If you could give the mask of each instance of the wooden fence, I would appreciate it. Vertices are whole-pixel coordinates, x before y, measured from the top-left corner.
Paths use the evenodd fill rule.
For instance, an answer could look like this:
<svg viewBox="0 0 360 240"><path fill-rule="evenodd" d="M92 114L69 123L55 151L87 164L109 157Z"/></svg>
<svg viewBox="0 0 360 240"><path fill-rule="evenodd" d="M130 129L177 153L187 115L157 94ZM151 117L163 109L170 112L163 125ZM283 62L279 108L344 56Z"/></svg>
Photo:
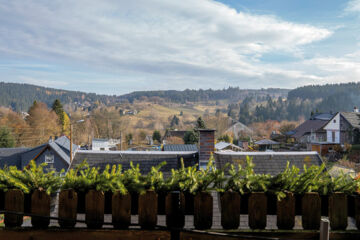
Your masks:
<svg viewBox="0 0 360 240"><path fill-rule="evenodd" d="M138 215L139 224L142 229L153 229L157 227L157 217L163 210L166 216L166 229L182 229L185 225L185 215L194 215L194 228L201 230L212 228L213 206L213 198L210 193L202 192L195 195L195 196L178 192L159 195L152 191L148 191L143 195L134 194L122 195L118 193L104 193L100 191L91 190L84 194L70 189L61 191L59 195L58 222L62 228L73 228L77 221L77 213L84 213L86 226L91 229L100 229L104 224L104 214L112 214L112 224L115 229L127 229L131 224L131 215ZM277 229L286 230L294 229L296 215L301 215L303 230L319 230L321 216L329 216L331 230L346 230L349 216L354 218L358 229L360 229L360 196L348 196L343 193L335 193L329 196L320 196L316 193L307 193L300 197L289 192L281 201L277 201L276 196L260 192L242 195L232 192L220 193L221 224L224 230L238 229L240 225L240 214L247 214L249 219L249 229L266 229L267 215L277 215ZM32 215L31 223L34 228L45 228L49 226L50 220L50 196L38 189L28 196L19 190L8 190L4 196L5 226L10 227L21 227L24 215Z"/></svg>

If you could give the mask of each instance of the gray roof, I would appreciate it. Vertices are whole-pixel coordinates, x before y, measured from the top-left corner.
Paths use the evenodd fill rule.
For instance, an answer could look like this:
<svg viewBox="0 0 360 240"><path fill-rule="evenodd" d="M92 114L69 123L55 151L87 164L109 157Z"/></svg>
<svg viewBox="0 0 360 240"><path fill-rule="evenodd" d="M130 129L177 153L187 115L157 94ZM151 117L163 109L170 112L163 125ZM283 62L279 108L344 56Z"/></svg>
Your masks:
<svg viewBox="0 0 360 240"><path fill-rule="evenodd" d="M301 124L292 131L296 132L292 135L292 137L297 138L299 138L303 136L304 134L308 133L312 132L310 131L316 132L322 129L329 121L330 120L313 120L309 119L311 120L307 120Z"/></svg>
<svg viewBox="0 0 360 240"><path fill-rule="evenodd" d="M130 162L140 165L141 172L144 174L148 173L151 169L152 166L155 166L165 161L168 163L161 169L165 177L169 177L171 173L171 169L176 169L180 167L181 163L180 159L183 158L186 166L195 165L198 161L198 156L197 151L191 152L184 152L162 151L102 151L78 150L75 154L73 161L71 164L70 168L74 168L79 164L86 160L90 166L100 167L102 171L108 164L113 165L121 164L126 171L130 166Z"/></svg>
<svg viewBox="0 0 360 240"><path fill-rule="evenodd" d="M31 148L0 148L0 159L6 157L16 154L18 154L29 150Z"/></svg>
<svg viewBox="0 0 360 240"><path fill-rule="evenodd" d="M233 147L231 148L241 149L242 149L242 148L234 144L225 142L221 141L223 142L219 142L215 144L215 149L220 150L222 150L228 147L229 146Z"/></svg>
<svg viewBox="0 0 360 240"><path fill-rule="evenodd" d="M66 150L70 151L70 140L69 138L65 136L62 136L60 137L54 141L55 143L61 147L66 149ZM74 144L72 144L73 145L72 147L74 152L78 147L78 145Z"/></svg>
<svg viewBox="0 0 360 240"><path fill-rule="evenodd" d="M300 171L303 171L303 166L320 165L323 163L320 157L317 152L253 152L215 152L214 156L216 165L217 168L221 168L227 163L245 166L246 164L246 157L249 156L252 160L255 165L254 170L257 173L261 173L275 175L283 171L287 165L287 161L289 161L290 165L294 165L300 169Z"/></svg>
<svg viewBox="0 0 360 240"><path fill-rule="evenodd" d="M356 112L341 112L340 114L349 122L352 127L356 128L360 128L360 113Z"/></svg>
<svg viewBox="0 0 360 240"><path fill-rule="evenodd" d="M255 144L260 145L278 145L279 143L275 141L268 139L261 139L263 140L256 141Z"/></svg>
<svg viewBox="0 0 360 240"><path fill-rule="evenodd" d="M188 151L195 152L199 150L195 144L167 144L163 146L163 150L166 151L175 151L179 152L184 151Z"/></svg>
<svg viewBox="0 0 360 240"><path fill-rule="evenodd" d="M319 114L315 114L312 116L311 117L312 120L324 120L328 121L333 118L336 114L328 113L317 113Z"/></svg>

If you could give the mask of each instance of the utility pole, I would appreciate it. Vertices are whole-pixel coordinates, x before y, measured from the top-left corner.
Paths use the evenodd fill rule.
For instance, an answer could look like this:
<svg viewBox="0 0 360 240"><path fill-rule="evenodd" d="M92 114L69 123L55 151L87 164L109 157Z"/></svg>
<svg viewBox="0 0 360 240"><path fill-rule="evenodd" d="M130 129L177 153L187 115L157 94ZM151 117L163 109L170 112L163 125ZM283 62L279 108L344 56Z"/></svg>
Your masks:
<svg viewBox="0 0 360 240"><path fill-rule="evenodd" d="M120 149L122 152L122 131L120 131Z"/></svg>
<svg viewBox="0 0 360 240"><path fill-rule="evenodd" d="M70 122L70 164L71 164L73 159L71 158L73 158L72 143L73 143L72 138L72 125Z"/></svg>

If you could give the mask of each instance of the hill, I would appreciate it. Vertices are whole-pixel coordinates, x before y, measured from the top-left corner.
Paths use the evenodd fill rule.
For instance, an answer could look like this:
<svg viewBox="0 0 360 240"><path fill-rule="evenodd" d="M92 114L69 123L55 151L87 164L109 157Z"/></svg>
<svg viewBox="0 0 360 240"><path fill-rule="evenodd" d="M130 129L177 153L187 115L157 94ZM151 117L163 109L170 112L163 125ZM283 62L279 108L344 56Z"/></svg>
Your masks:
<svg viewBox="0 0 360 240"><path fill-rule="evenodd" d="M280 96L282 97L286 97L289 90L285 89L262 89L258 90L231 88L220 90L214 90L210 89L206 90L191 90L177 91L173 90L161 91L145 91L135 92L119 96L101 95L93 93L89 93L42 87L28 84L10 83L0 82L0 106L8 107L16 111L27 111L33 102L35 100L46 103L49 107L55 99L59 99L63 104L72 104L73 106L90 107L96 104L101 104L109 106L126 101L132 103L136 100L143 101L148 99L152 100L160 99L164 101L170 101L174 103L199 102L204 101L216 101L225 100L229 102L238 101L250 96L258 98L264 98L268 95L275 98Z"/></svg>

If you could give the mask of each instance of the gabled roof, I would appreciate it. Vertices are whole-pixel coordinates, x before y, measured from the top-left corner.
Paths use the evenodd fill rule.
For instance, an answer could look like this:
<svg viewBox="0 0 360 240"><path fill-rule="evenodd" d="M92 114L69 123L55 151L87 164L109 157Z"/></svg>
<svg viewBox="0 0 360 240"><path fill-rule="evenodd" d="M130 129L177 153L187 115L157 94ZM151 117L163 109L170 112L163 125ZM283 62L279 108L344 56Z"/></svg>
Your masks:
<svg viewBox="0 0 360 240"><path fill-rule="evenodd" d="M223 142L219 142L215 144L215 149L218 150L222 150L228 147L229 146L231 146L233 148L242 149L242 148L234 144L225 142L221 141Z"/></svg>
<svg viewBox="0 0 360 240"><path fill-rule="evenodd" d="M352 127L356 128L360 128L360 113L356 112L340 112L340 113L349 123Z"/></svg>
<svg viewBox="0 0 360 240"><path fill-rule="evenodd" d="M57 144L61 147L66 149L66 150L70 151L70 140L69 138L65 136L62 136L60 137L54 141ZM78 145L74 144L73 145L73 151L75 151L78 147Z"/></svg>
<svg viewBox="0 0 360 240"><path fill-rule="evenodd" d="M168 163L161 169L165 177L171 176L171 169L176 169L180 167L181 163L180 159L183 158L186 166L195 165L198 161L198 156L197 152L184 152L162 151L100 151L78 150L75 154L73 161L70 166L70 168L74 168L85 160L87 161L90 167L94 166L99 167L102 171L108 164L113 165L121 164L124 170L130 168L130 162L133 162L135 164L139 164L142 173L145 174L150 171L152 166L155 166L165 161Z"/></svg>
<svg viewBox="0 0 360 240"><path fill-rule="evenodd" d="M301 173L303 170L303 166L320 165L323 163L320 157L317 152L252 152L216 152L214 153L216 167L220 168L224 167L226 163L230 163L236 165L246 166L246 156L250 157L255 165L254 170L257 173L264 174L268 174L275 175L283 171L286 167L288 161L290 162L290 166L294 165L299 168Z"/></svg>
<svg viewBox="0 0 360 240"><path fill-rule="evenodd" d="M163 151L175 151L180 152L187 151L194 152L198 151L198 149L196 145L194 144L165 144L163 147Z"/></svg>
<svg viewBox="0 0 360 240"><path fill-rule="evenodd" d="M299 138L306 134L306 133L315 132L316 132L323 128L329 121L330 120L313 120L309 119L311 120L307 120L303 123L293 130L294 134L290 135L295 138Z"/></svg>
<svg viewBox="0 0 360 240"><path fill-rule="evenodd" d="M16 154L17 154L28 151L31 148L0 148L0 159L6 157Z"/></svg>

